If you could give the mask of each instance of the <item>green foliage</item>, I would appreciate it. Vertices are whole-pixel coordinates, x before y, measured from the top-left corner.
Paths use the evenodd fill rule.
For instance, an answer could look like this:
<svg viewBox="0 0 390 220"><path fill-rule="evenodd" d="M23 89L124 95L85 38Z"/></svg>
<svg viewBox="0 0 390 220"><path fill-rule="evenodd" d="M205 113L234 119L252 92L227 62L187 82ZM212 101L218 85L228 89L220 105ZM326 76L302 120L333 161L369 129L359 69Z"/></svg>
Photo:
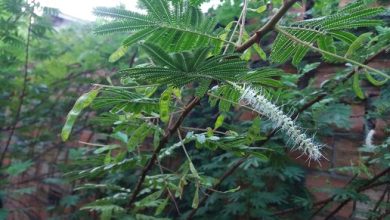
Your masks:
<svg viewBox="0 0 390 220"><path fill-rule="evenodd" d="M348 43L355 40L353 35L345 30L361 27L377 26L382 24L381 20L368 18L375 16L384 12L384 8L367 8L363 1L357 1L340 10L334 14L319 18L297 22L288 26L281 26L279 27L301 40L310 44L317 42L320 48L326 51L334 53L335 51L333 43L332 45L333 38L345 40ZM292 62L294 65L298 65L309 50L309 48L292 41L286 36L282 34L279 34L274 43L271 55L271 61L278 63L284 63L292 57ZM334 60L325 54L323 55L325 60ZM348 56L349 52L345 55ZM361 43L356 43L357 45Z"/></svg>
<svg viewBox="0 0 390 220"><path fill-rule="evenodd" d="M83 109L84 109L90 105L98 94L99 90L94 90L89 91L89 92L84 94L78 98L75 104L71 110L68 114L67 118L62 130L61 135L63 141L67 140L69 136L73 126L77 118Z"/></svg>
<svg viewBox="0 0 390 220"><path fill-rule="evenodd" d="M240 1L227 1L220 7L204 16L197 7L205 1L201 0L140 0L140 6L147 10L145 15L116 8L97 8L94 13L110 20L95 29L98 34L130 32L120 46L121 36L114 35L108 39L87 34L89 27L77 26L52 32L50 28L44 29L47 19L41 19L30 9L36 7L23 1L0 0L0 24L5 28L0 30L0 76L1 86L0 115L2 137L6 138L18 105L23 85L27 82L26 95L15 134L7 154L13 160L2 168L0 197L6 202L14 202L26 195L44 200L48 197L53 200L47 212L52 218L71 219L185 219L193 209L198 209L193 219L308 219L316 209L312 189L306 188L305 179L310 173L286 151L285 144L291 142L292 132L275 132L275 121L286 117L281 113L270 120L255 111L246 103L237 87L253 88L260 91L266 99L272 100L278 112L300 113L295 122L312 133L318 132L316 140L340 139L352 125L352 104L366 104L365 120L388 120L389 98L389 85L386 79L368 68L354 72L358 68L349 65L320 84L309 77L313 74L318 76L323 65L315 58L304 58L310 47L280 33L275 42L266 37L243 53L233 53L235 42L242 33L242 41L247 41L255 29L263 27L273 13L266 9L279 7L282 1L273 1L269 8L265 1L249 1L247 20L256 21L241 30L235 19L241 12ZM316 44L325 62L340 62L346 59L362 63L389 46L389 30L385 27L370 28L383 23L378 19L370 20L384 11L380 8L370 8L359 1L339 10L333 6L337 1L316 1L312 15L326 15L319 18L292 23L287 18L273 30L282 29L304 43ZM346 201L377 203L361 192L362 187L388 183L388 175L381 176L370 183L375 174L370 168L388 169L390 163L389 138L382 142L374 136L374 143L359 146L359 163L331 169L321 168L322 172L339 172L357 175L346 187L323 189L331 198L323 210ZM29 182L28 176L41 168L48 167L49 173L42 174L39 187L26 187L11 183L11 178ZM33 13L34 22L29 50L30 60L25 62L27 21ZM297 74L288 74L276 65L269 65L268 61L286 64L291 57L294 65L299 65ZM357 214L377 219L389 202L378 201L378 209ZM8 211L0 208L0 218L16 214L29 217L34 214L27 209ZM61 135L66 140L74 129L73 141L66 144L60 141L59 135L68 108L69 112ZM381 90L377 99L369 95L368 82ZM48 187L59 198L45 194L39 189ZM77 135L82 128L93 134L88 138ZM199 105L188 111L190 100L199 100ZM28 77L26 81L20 71L26 62ZM276 213L296 209L300 211L283 216ZM88 105L92 107L90 114L80 114ZM56 14L56 10L44 9L44 15ZM307 87L298 87L300 80L307 80ZM134 202L129 205L132 194L136 193ZM56 189L66 189L60 196ZM225 29L219 32L218 27L225 25ZM139 192L135 187L139 182L141 187ZM319 167L315 166L309 171L315 171Z"/></svg>
<svg viewBox="0 0 390 220"><path fill-rule="evenodd" d="M330 125L334 125L340 128L349 128L351 127L351 123L349 119L351 114L351 107L347 105L343 104L331 104L333 105L321 106L314 114L314 121L319 124L317 125L320 127L325 127Z"/></svg>
<svg viewBox="0 0 390 220"><path fill-rule="evenodd" d="M166 84L180 87L194 81L199 82L202 92L197 93L202 96L205 92L203 87L208 87L212 80L221 80L219 81L233 80L245 71L245 63L231 55L222 55L214 56L209 58L207 57L210 51L210 48L202 48L194 50L192 53L187 51L184 52L168 54L161 48L155 45L148 43L143 43L142 47L156 65L160 65L155 67L138 67L121 70L121 73L140 81L144 80L153 84L156 83L164 85Z"/></svg>
<svg viewBox="0 0 390 220"><path fill-rule="evenodd" d="M29 160L27 161L21 161L12 163L6 170L7 173L11 176L17 176L22 173L24 172L33 164L31 160L30 162Z"/></svg>
<svg viewBox="0 0 390 220"><path fill-rule="evenodd" d="M161 46L168 51L181 51L195 48L204 45L212 44L219 45L222 41L214 32L215 21L212 19L208 19L196 8L187 4L182 1L177 2L171 7L166 0L142 0L141 3L146 9L148 13L145 15L121 9L113 8L104 8L100 7L95 9L94 13L99 16L113 18L114 21L100 26L95 29L95 33L100 34L106 34L127 31L132 31L132 34L123 42L123 46L127 47L139 41L145 41L152 42ZM198 4L201 2L192 2Z"/></svg>

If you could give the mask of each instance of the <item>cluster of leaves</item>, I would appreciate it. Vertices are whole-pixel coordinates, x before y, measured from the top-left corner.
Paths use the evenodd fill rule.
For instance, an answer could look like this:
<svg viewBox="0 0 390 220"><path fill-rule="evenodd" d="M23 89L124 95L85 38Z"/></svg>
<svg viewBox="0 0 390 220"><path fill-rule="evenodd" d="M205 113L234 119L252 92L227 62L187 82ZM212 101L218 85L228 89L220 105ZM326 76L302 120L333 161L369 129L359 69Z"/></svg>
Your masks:
<svg viewBox="0 0 390 220"><path fill-rule="evenodd" d="M283 109L299 109L309 101L323 94L329 95L301 114L297 121L311 133L318 131L318 137L334 135L336 130L350 128L351 102L357 103L368 100L362 84L367 82L382 89L381 96L373 102L374 109L369 109L367 115L372 119L387 119L389 100L387 79L369 71L357 74L345 84L340 82L366 60L389 46L389 30L378 19L370 18L383 12L383 8L368 8L361 0L340 10L332 8L333 14L320 18L298 22L283 21L274 29L285 31L288 35L279 32L274 43L266 46L272 50L266 54L259 45L255 44L242 54L233 52L239 38L246 42L250 34L244 29L240 31L233 16L239 16L238 1L226 3L206 16L198 8L204 0L139 0L140 6L146 10L146 15L117 8L95 8L95 14L109 19L94 29L96 34L110 34L120 32L129 32L121 45L115 45L123 38L119 35L107 40L78 31L67 29L57 34L43 31L34 23L32 33L41 33L45 38L31 37L29 77L26 101L23 105L22 119L9 152L11 163L2 169L8 177L19 177L35 165L50 146L62 148L66 145L59 140L60 121L64 120L61 136L64 141L87 126L96 134L93 143L82 143L88 146L67 150L66 164L57 161L50 166L56 172L48 174L41 183L71 187L66 183L71 182L76 186L54 205L48 208L55 218L88 218L97 214L102 219L172 219L188 217L193 209L197 210L195 218L229 219L238 218L253 218L276 219L275 213L297 207L303 210L288 217L305 220L313 213L314 201L310 192L305 186L305 170L287 155L285 147L289 137L281 132L274 134L274 125L261 116L249 121L242 120L248 113L240 99L236 86L249 85L262 90L266 98L278 97L277 104L284 103ZM0 58L7 68L8 78L1 75L0 81L8 86L0 90L4 106L0 120L7 125L11 125L23 79L20 70L25 60L26 38L20 38L21 45L17 46L9 39L21 37L19 31L28 29L27 21L34 11L21 9L32 6L23 1L17 1L1 0L0 19L11 28L1 31L0 48L9 48ZM296 85L299 78L319 67L319 63L308 63L304 58L312 48L319 48L325 62L355 62L318 87L312 80L306 89L298 90ZM362 148L362 164L329 170L333 172L351 172L358 175L375 176L368 167L374 165L380 168L389 168L389 139L373 148ZM369 181L358 178L345 189L328 189L335 203L350 200L367 202L371 200L358 191ZM300 73L295 75L287 74L276 65L252 69L247 68L254 52L264 61L287 63L290 58ZM248 17L255 17L259 23L267 23L266 1L249 1ZM177 129L172 129L187 107L186 103L193 97L200 102ZM96 111L96 116L86 125L89 116L81 113L90 106ZM89 83L101 81L104 76L109 85L96 85L88 91ZM71 100L76 100L75 95L84 92L64 119ZM16 193L35 193L35 189L14 187ZM379 213L376 209L358 214L373 218ZM353 30L360 27L369 28L372 33L357 34ZM0 196L12 201L13 196L8 192L0 191ZM129 49L136 54L129 59L131 64L125 63ZM225 176L227 169L231 169L238 163L237 171ZM31 138L31 132L37 128L41 135ZM70 213L63 212L64 207L80 210ZM58 170L66 174L66 181L58 176ZM377 203L380 208L389 204L384 200ZM378 183L388 182L388 177L380 177ZM114 69L120 72L112 78L109 73ZM140 178L138 173L146 171L145 178ZM129 205L129 199L135 195L135 202ZM11 187L4 177L5 189ZM141 181L141 191L134 188ZM200 202L209 195L205 203Z"/></svg>
<svg viewBox="0 0 390 220"><path fill-rule="evenodd" d="M130 56L124 56L122 61L114 65L108 62L107 58L117 46L118 38L106 39L98 39L91 32L91 27L84 24L75 24L55 30L52 24L53 17L60 16L57 9L42 7L37 3L30 3L26 1L0 0L0 63L2 67L0 71L0 125L1 153L5 156L0 163L0 219L6 219L6 215L27 218L39 218L36 213L53 211L53 215L63 215L62 210L79 203L78 196L67 195L68 191L60 190L59 194L52 195L53 192L69 183L62 176L60 168L68 151L59 136L64 118L76 98L89 87L90 83L106 82L105 78L110 79L111 71L116 67L124 68L129 66L125 60ZM21 201L27 197L36 199L27 210L17 202ZM75 127L79 130L90 126L85 120L85 116L80 117L84 124L78 123ZM5 145L15 124L15 130L7 151ZM42 209L49 198L53 205ZM21 110L17 120L17 109L22 102ZM25 91L22 99L22 93L25 82ZM26 79L23 75L27 71ZM29 33L29 41L26 39Z"/></svg>
<svg viewBox="0 0 390 220"><path fill-rule="evenodd" d="M263 148L261 142L267 139L264 134L272 127L269 122L258 119L246 125L231 111L231 106L241 106L238 102L240 95L231 84L249 84L260 87L268 92L267 96L278 95L280 101L290 100L289 105L298 109L302 102L291 103L291 99L306 100L319 94L311 85L303 91L297 91L295 84L299 76L287 76L280 70L273 68L247 69L239 54L231 53L224 48L237 39L232 27L234 23L229 24L224 30L214 30L214 23L208 23L198 9L184 1L142 0L141 4L147 9L147 14L143 15L121 9L96 8L95 14L115 19L97 28L98 35L130 30L130 36L123 42L120 55L132 45L138 46L150 58L150 62L119 71L125 87L102 88L101 93L91 105L107 111L93 121L99 124L111 125L114 131L109 135L121 144L100 145L94 152L88 152L79 159L94 158L93 166L83 163L72 167L71 178L87 178L94 183L80 189L86 189L83 196L87 197L93 189L105 189L101 198L81 208L100 212L102 218L112 218L159 219L159 217L185 217L192 208L199 209L196 216L225 219L238 216L273 218L273 211L301 206L308 210L299 214L301 218L310 215L312 200L309 192L303 187L304 171L288 159L283 149L284 134L278 134ZM317 42L325 61L345 62L351 59L361 62L388 44L383 33L377 34L368 45L374 46L372 50L362 50L367 34L357 37L346 29L382 25L380 21L367 19L383 12L383 8L368 8L360 0L330 16L277 27L306 43ZM317 104L312 112L305 112L302 116L303 120L307 119L305 125L322 130L321 135L329 135L334 131L328 125L348 129L351 109L348 105L338 102L351 90L357 91L356 86L339 88L330 85L340 79L338 75L320 89L326 91L330 87L338 91L332 97ZM310 48L306 45L297 43L287 35L279 34L271 50L270 60L279 63L285 63L293 56L293 64L299 66ZM184 122L177 137L171 139L160 153L160 141L167 133L163 129L164 125L170 125L191 94L201 98L202 108L195 108L190 120ZM229 168L238 161L237 157L248 157L240 166L241 172L232 175L222 184L223 192L213 194L207 201L204 207L199 207L200 198L219 182L218 176L222 175L227 163ZM157 166L146 175L141 191L131 191L137 180L137 175L130 175L141 166L146 167L154 149L158 153ZM333 191L341 195L337 200L362 199L359 195ZM319 65L308 65L302 68L301 74L315 70ZM137 192L134 208L129 209L128 198ZM208 115L216 115L212 121L203 119ZM347 59L336 59L341 55ZM219 102L219 109L213 108ZM344 71L353 71L355 67Z"/></svg>

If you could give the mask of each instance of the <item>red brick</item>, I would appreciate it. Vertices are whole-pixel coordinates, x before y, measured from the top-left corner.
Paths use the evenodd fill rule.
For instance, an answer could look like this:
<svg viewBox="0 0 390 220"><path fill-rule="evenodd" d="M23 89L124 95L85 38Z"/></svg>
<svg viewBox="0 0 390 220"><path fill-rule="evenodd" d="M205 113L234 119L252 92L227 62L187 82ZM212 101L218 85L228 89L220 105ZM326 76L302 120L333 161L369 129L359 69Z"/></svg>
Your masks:
<svg viewBox="0 0 390 220"><path fill-rule="evenodd" d="M359 163L359 155L358 148L362 146L362 140L356 140L344 138L342 139L337 139L335 142L334 150L335 158L334 164L336 168L337 167L350 166L352 164L356 164L355 165Z"/></svg>
<svg viewBox="0 0 390 220"><path fill-rule="evenodd" d="M91 139L93 135L93 132L89 130L85 130L81 131L80 135L79 140L83 142L89 142Z"/></svg>
<svg viewBox="0 0 390 220"><path fill-rule="evenodd" d="M314 174L306 176L306 186L310 189L314 196L316 201L320 201L326 199L327 199L331 196L327 193L323 192L316 192L315 189L318 189L326 187L337 188L343 188L348 182L348 180L339 179L334 177L318 174ZM350 216L353 205L352 203L353 202L349 203L340 210L336 215L338 217L344 218L348 218ZM338 204L334 204L333 206L328 209L329 210L333 210L337 205Z"/></svg>
<svg viewBox="0 0 390 220"><path fill-rule="evenodd" d="M389 126L390 122L390 121L386 121L381 119L377 119L376 121L375 128L374 141L375 143L375 139L382 139L388 136L390 134L386 134L385 129Z"/></svg>
<svg viewBox="0 0 390 220"><path fill-rule="evenodd" d="M350 130L355 133L359 133L363 134L364 132L364 122L365 110L365 106L361 105L353 105L351 106L352 112L350 119L351 121L351 126Z"/></svg>
<svg viewBox="0 0 390 220"><path fill-rule="evenodd" d="M239 118L240 121L248 121L252 120L257 117L258 114L254 112L248 111L246 111L242 113Z"/></svg>

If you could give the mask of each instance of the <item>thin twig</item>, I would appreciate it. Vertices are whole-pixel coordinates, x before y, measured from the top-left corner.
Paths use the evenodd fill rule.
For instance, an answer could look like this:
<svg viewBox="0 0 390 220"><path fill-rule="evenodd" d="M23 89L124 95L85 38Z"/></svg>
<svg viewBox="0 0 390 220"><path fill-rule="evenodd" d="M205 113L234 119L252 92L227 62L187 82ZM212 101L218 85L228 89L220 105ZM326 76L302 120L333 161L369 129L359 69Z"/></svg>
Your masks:
<svg viewBox="0 0 390 220"><path fill-rule="evenodd" d="M284 3L277 13L265 24L262 28L255 32L256 33L245 42L241 45L236 48L236 52L243 52L254 44L259 42L264 35L265 35L273 30L275 26L279 21L295 3L298 0L288 0L284 2Z"/></svg>
<svg viewBox="0 0 390 220"><path fill-rule="evenodd" d="M171 198L172 202L173 202L176 209L179 215L181 215L181 213L178 205L173 195L168 186L170 185L168 183L165 177L164 179L164 183L170 198ZM158 158L156 160L158 166L160 170L160 173L163 174L164 174L163 169L160 162Z"/></svg>
<svg viewBox="0 0 390 220"><path fill-rule="evenodd" d="M383 201L384 200L386 195L389 190L389 186L387 186L380 198L379 198L371 212L374 213L376 213L380 205ZM372 218L373 217L369 218L372 219Z"/></svg>
<svg viewBox="0 0 390 220"><path fill-rule="evenodd" d="M189 130L196 131L200 131L207 132L208 130L209 129L202 128L186 127L181 126L180 129ZM227 133L213 130L213 134L214 133L222 135L227 135Z"/></svg>
<svg viewBox="0 0 390 220"><path fill-rule="evenodd" d="M244 0L244 2L243 9L241 14L242 14L240 29L239 36L237 43L237 45L241 45L242 40L245 28L246 17L248 2L248 0Z"/></svg>
<svg viewBox="0 0 390 220"><path fill-rule="evenodd" d="M106 88L123 89L129 89L144 88L156 86L158 86L161 84L150 84L146 85L130 86L114 86L110 85L98 84L94 83L96 84L92 84L93 86Z"/></svg>
<svg viewBox="0 0 390 220"><path fill-rule="evenodd" d="M25 95L26 97L26 92L28 77L29 52L31 34L32 30L32 17L34 10L34 6L32 6L28 21L28 27L26 43L25 52L24 72L22 89L21 93L19 97L19 103L17 107L16 114L14 118L14 121L9 134L4 148L1 154L0 161L0 167L2 167L3 161L7 152L15 132L16 127L19 122L21 111L24 101ZM35 4L33 0L31 4Z"/></svg>
<svg viewBox="0 0 390 220"><path fill-rule="evenodd" d="M390 168L388 168L384 170L371 179L366 183L360 187L359 187L357 191L359 192L367 189L367 187L369 187L379 179L385 175L389 172L390 172ZM328 220L330 219L340 210L347 204L351 201L351 197L343 202L329 214L324 218L324 220Z"/></svg>
<svg viewBox="0 0 390 220"><path fill-rule="evenodd" d="M168 141L170 137L174 134L181 124L185 118L194 107L199 104L200 100L198 97L194 97L184 109L183 111L172 127L168 128L168 129L163 137L160 141L159 144L152 154L152 156L144 167L139 178L131 196L128 205L128 207L132 207L132 206L136 200L136 199L142 188L142 185L148 172L150 171L157 158L158 154Z"/></svg>
<svg viewBox="0 0 390 220"><path fill-rule="evenodd" d="M241 104L225 98L220 96L217 96L211 93L207 93L208 96L216 98L220 100L222 100L230 103L241 107L251 111L256 112L256 110L248 106L244 105Z"/></svg>

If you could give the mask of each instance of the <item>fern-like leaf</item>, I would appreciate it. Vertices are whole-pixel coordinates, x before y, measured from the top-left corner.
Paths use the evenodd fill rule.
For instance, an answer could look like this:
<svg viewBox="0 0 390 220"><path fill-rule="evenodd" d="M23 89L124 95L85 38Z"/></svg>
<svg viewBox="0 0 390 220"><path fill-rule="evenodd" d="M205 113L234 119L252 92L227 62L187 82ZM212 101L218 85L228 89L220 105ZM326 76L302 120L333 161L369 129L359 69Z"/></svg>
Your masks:
<svg viewBox="0 0 390 220"><path fill-rule="evenodd" d="M309 44L316 42L320 48L329 52L334 53L332 45L325 46L325 44L331 43L334 38L339 39L349 44L350 44L357 38L352 34L345 31L353 28L375 26L380 25L382 21L369 18L384 12L384 8L367 8L363 1L358 1L347 6L335 14L324 17L297 22L289 26L279 26L278 28L282 29L297 38ZM280 63L284 63L292 57L294 65L298 65L308 51L310 49L293 41L283 34L279 34L274 43L272 52L270 57L273 62ZM328 56L324 55L324 61L336 61Z"/></svg>
<svg viewBox="0 0 390 220"><path fill-rule="evenodd" d="M168 54L160 47L150 43L144 42L141 46L153 61L156 66L124 69L121 73L138 80L145 80L153 83L164 84L171 84L178 87L182 86L191 82L197 82L201 85L196 95L202 95L206 92L205 87L211 83L211 80L225 81L230 80L232 81L238 79L236 78L247 71L245 62L239 59L237 55L222 55L206 58L212 48L201 48L197 49L192 52L186 51Z"/></svg>
<svg viewBox="0 0 390 220"><path fill-rule="evenodd" d="M164 50L171 51L182 51L206 46L210 44L217 45L221 45L221 42L226 42L218 37L214 32L216 22L212 19L206 18L199 9L183 2L172 4L172 8L165 0L140 0L145 7L148 13L144 15L122 9L99 7L93 11L98 16L112 18L112 22L100 26L95 29L95 33L100 34L106 34L118 32L131 32L131 35L123 42L123 46L129 46L142 40L154 43L161 46ZM219 53L220 48L216 47L214 52Z"/></svg>

